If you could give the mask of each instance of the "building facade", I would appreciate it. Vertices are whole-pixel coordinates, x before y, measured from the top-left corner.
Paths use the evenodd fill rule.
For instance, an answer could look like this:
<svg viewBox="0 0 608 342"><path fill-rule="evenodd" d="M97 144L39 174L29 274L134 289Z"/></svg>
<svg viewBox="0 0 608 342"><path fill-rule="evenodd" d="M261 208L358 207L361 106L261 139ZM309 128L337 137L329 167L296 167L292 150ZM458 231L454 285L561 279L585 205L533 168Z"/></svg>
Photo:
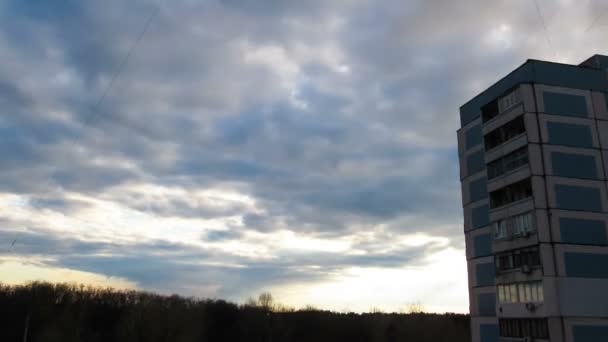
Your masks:
<svg viewBox="0 0 608 342"><path fill-rule="evenodd" d="M458 131L458 141L468 268L472 342L535 341L568 342L608 342L608 56L595 55L579 65L571 65L532 60L528 61L460 108L461 127Z"/></svg>

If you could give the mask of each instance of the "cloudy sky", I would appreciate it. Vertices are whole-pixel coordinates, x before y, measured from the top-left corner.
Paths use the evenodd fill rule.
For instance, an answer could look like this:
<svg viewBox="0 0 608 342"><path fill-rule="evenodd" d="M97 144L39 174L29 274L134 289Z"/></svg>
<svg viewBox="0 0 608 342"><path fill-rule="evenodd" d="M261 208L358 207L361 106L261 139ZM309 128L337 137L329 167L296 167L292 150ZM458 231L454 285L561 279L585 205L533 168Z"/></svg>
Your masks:
<svg viewBox="0 0 608 342"><path fill-rule="evenodd" d="M456 145L459 106L530 57L577 64L594 53L607 53L608 3L601 1L537 0L547 32L533 1L274 0L0 1L0 281L12 284L34 279L69 281L241 301L269 290L280 302L297 307L309 304L333 310L399 310L416 301L431 311L468 312L467 283ZM150 17L146 33L137 41Z"/></svg>

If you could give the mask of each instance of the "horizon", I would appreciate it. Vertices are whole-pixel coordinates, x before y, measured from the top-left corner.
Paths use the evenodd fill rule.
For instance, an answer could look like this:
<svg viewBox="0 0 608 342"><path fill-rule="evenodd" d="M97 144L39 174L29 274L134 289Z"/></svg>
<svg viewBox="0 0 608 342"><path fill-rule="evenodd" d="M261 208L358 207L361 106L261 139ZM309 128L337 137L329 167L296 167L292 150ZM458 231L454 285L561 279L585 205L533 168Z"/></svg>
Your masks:
<svg viewBox="0 0 608 342"><path fill-rule="evenodd" d="M4 173L0 185L0 284L22 284L29 281L72 282L202 298L217 298L239 303L269 291L278 303L297 308L311 305L323 310L397 312L415 302L429 312L469 313L469 304L456 133L461 106L530 58L577 65L594 54L608 53L608 44L601 41L608 22L608 3L538 0L540 12L528 1L483 2L367 1L181 1L29 2L0 0L0 101L1 163ZM567 14L569 25L559 25Z"/></svg>

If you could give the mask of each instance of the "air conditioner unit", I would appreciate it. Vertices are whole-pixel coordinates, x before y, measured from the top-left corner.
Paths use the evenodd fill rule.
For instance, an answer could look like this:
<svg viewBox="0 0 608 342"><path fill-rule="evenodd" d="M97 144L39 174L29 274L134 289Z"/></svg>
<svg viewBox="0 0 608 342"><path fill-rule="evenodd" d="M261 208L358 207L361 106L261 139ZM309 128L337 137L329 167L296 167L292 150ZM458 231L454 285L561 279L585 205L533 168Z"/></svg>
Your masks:
<svg viewBox="0 0 608 342"><path fill-rule="evenodd" d="M530 337L525 337L521 340L524 342L532 342L532 338Z"/></svg>
<svg viewBox="0 0 608 342"><path fill-rule="evenodd" d="M537 307L538 306L534 303L531 302L527 303L526 302L525 306L528 311L535 311Z"/></svg>
<svg viewBox="0 0 608 342"><path fill-rule="evenodd" d="M521 269L522 273L527 274L531 273L532 271L532 270L529 265L524 264Z"/></svg>

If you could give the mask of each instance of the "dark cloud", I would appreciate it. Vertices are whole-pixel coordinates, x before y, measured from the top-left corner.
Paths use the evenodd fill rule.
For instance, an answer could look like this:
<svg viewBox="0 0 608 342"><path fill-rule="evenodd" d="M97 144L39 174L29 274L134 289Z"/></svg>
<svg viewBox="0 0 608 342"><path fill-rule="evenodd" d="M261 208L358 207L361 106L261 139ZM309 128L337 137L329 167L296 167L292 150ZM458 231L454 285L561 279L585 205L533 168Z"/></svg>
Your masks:
<svg viewBox="0 0 608 342"><path fill-rule="evenodd" d="M529 3L466 1L215 1L144 1L64 2L0 0L0 146L0 191L28 199L33 215L43 209L74 216L88 207L65 193L109 202L160 218L205 219L242 218L201 236L200 242L214 244L246 240L248 231L266 234L284 229L327 240L383 229L394 235L421 232L450 238L450 246L462 246L460 187L455 143L459 105L528 58L552 57L534 9ZM262 286L266 279L302 280L323 277L334 270L355 265L402 267L435 249L375 250L367 256L331 254L281 255L282 262L261 262L248 257L165 242L132 246L84 241L81 237L38 236L31 232L24 254L53 255L60 265L133 279L153 288L179 286L180 281L231 284L226 293L244 292L244 286ZM553 48L573 64L593 53L584 44L600 41L602 31L581 35L578 26L590 17L588 12L570 4L542 2L551 34L560 35ZM235 201L215 206L191 196L192 191L220 188L247 195L257 208ZM155 5L160 8L153 22L100 104L96 105ZM143 184L181 190L184 196L150 196L147 192L132 194L132 187ZM577 15L564 30L558 24L563 12ZM386 246L396 235L378 236L377 246ZM308 270L306 265L322 265L318 273ZM109 250L113 256L99 257L94 253ZM368 253L374 246L362 246Z"/></svg>
<svg viewBox="0 0 608 342"><path fill-rule="evenodd" d="M214 242L232 240L236 240L243 236L242 235L241 233L233 230L215 230L207 233L203 238L204 241L209 241Z"/></svg>
<svg viewBox="0 0 608 342"><path fill-rule="evenodd" d="M78 200L66 198L61 196L61 194L52 194L54 195L37 196L33 196L29 198L29 205L33 208L37 210L41 210L48 209L61 212L68 214L72 214L79 210L81 210L90 206L90 204L82 200Z"/></svg>

